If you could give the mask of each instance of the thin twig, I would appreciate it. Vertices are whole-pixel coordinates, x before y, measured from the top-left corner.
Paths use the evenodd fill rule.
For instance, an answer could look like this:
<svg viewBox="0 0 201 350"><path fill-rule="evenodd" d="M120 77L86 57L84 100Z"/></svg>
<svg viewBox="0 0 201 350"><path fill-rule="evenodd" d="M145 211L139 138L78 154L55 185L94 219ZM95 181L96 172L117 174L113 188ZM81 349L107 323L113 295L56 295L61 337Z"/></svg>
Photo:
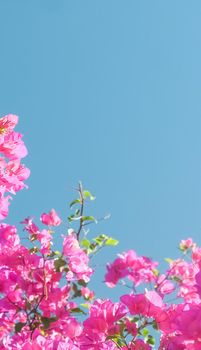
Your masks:
<svg viewBox="0 0 201 350"><path fill-rule="evenodd" d="M80 223L77 234L77 240L79 240L80 234L83 227L83 220L82 220L84 208L84 204L83 189L82 184L83 183L79 182L79 187L78 191L80 196L80 206L81 204L80 213L80 219L79 221Z"/></svg>

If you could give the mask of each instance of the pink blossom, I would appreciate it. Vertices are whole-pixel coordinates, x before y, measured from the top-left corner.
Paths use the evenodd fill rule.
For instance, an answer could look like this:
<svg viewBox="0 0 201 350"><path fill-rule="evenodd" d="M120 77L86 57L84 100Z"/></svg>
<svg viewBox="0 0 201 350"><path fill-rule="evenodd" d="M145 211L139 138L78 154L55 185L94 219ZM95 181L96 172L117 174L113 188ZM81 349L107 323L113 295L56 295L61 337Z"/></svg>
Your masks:
<svg viewBox="0 0 201 350"><path fill-rule="evenodd" d="M105 349L110 349L111 342L107 341L107 337L112 329L114 329L115 323L123 317L126 313L126 308L120 303L113 303L109 300L103 300L98 299L94 303L90 308L90 315L88 319L84 321L84 327L83 332L80 338L80 350L89 349L87 350L94 349L103 349L102 344L108 345L109 347L106 346Z"/></svg>
<svg viewBox="0 0 201 350"><path fill-rule="evenodd" d="M32 217L28 217L24 219L25 220L20 223L25 224L24 230L25 230L31 234L32 236L33 234L36 235L40 232L38 226L33 222L33 218Z"/></svg>
<svg viewBox="0 0 201 350"><path fill-rule="evenodd" d="M18 122L18 116L11 114L5 116L1 118L0 119L0 134L2 134L4 135L11 132L14 129Z"/></svg>
<svg viewBox="0 0 201 350"><path fill-rule="evenodd" d="M128 332L134 337L137 335L138 331L136 324L137 323L132 322L128 319L125 320L125 325Z"/></svg>
<svg viewBox="0 0 201 350"><path fill-rule="evenodd" d="M193 247L192 254L192 260L197 263L201 262L201 248L199 247L195 247L194 249Z"/></svg>
<svg viewBox="0 0 201 350"><path fill-rule="evenodd" d="M131 344L131 348L129 349L134 350L150 350L152 349L150 345L144 342L143 340L139 339L135 341L134 344Z"/></svg>
<svg viewBox="0 0 201 350"><path fill-rule="evenodd" d="M94 298L94 292L92 291L87 287L82 287L81 290L81 294L85 299L90 300Z"/></svg>
<svg viewBox="0 0 201 350"><path fill-rule="evenodd" d="M192 239L193 238L189 238L185 240L181 240L181 241L179 246L182 251L184 251L194 248L196 246Z"/></svg>
<svg viewBox="0 0 201 350"><path fill-rule="evenodd" d="M61 224L61 220L54 209L52 209L48 214L44 213L42 214L40 220L41 218L42 223L48 226L59 226Z"/></svg>
<svg viewBox="0 0 201 350"><path fill-rule="evenodd" d="M37 238L40 242L41 244L41 248L40 250L42 254L46 254L50 253L51 243L52 238L51 234L48 230L44 229L39 233L38 232Z"/></svg>
<svg viewBox="0 0 201 350"><path fill-rule="evenodd" d="M2 154L0 158L0 220L3 220L8 215L8 211L9 201L11 197L6 195L7 191L14 194L18 191L25 187L24 181L29 177L30 171L22 165L20 163L20 159L27 154L27 150L22 139L22 135L13 131L18 121L18 117L10 114L0 119L0 151ZM11 159L8 163L7 158Z"/></svg>
<svg viewBox="0 0 201 350"><path fill-rule="evenodd" d="M130 250L122 254L111 264L107 264L107 272L105 276L105 280L106 284L110 287L114 287L120 279L124 278L127 276L129 280L133 282L136 287L145 281L145 283L157 280L156 279L155 270L157 263L146 257L138 257L136 253L132 250Z"/></svg>
<svg viewBox="0 0 201 350"><path fill-rule="evenodd" d="M90 278L91 274L92 276L93 270L88 266L89 260L89 259L86 253L80 248L79 243L77 239L75 233L70 230L68 235L64 238L63 245L63 253L66 258L67 258L70 270L75 276L78 280L84 280L85 282L89 282ZM67 276L69 276L69 273L67 273Z"/></svg>
<svg viewBox="0 0 201 350"><path fill-rule="evenodd" d="M10 189L10 192L15 193L20 190L27 186L24 183L24 182L30 175L30 170L23 165L21 164L19 160L15 160L13 161L9 161L4 170L4 175L1 176L1 179L4 179L4 182L6 182L6 186L7 190Z"/></svg>
<svg viewBox="0 0 201 350"><path fill-rule="evenodd" d="M2 138L0 138L0 152L4 154L4 156L12 160L24 158L27 154L27 150L22 139L22 134L16 132L12 132L8 134L7 134Z"/></svg>
<svg viewBox="0 0 201 350"><path fill-rule="evenodd" d="M11 196L6 196L6 197L4 196L5 192L5 188L0 187L0 220L2 220L6 218L8 214L9 201L11 198Z"/></svg>
<svg viewBox="0 0 201 350"><path fill-rule="evenodd" d="M80 252L81 248L80 249L79 243L76 237L76 233L70 230L68 231L68 235L64 237L63 244L63 254L68 257L69 256L75 255Z"/></svg>
<svg viewBox="0 0 201 350"><path fill-rule="evenodd" d="M156 288L158 293L163 296L164 295L172 293L175 289L175 287L173 283L166 278L166 275L162 274L163 275L160 275L157 281Z"/></svg>
<svg viewBox="0 0 201 350"><path fill-rule="evenodd" d="M163 309L164 309L164 305L162 299L159 295L159 294L154 291L150 291L143 294L139 294L123 295L120 299L128 308L130 313L133 315L142 315L148 317L152 317L157 319L160 315Z"/></svg>

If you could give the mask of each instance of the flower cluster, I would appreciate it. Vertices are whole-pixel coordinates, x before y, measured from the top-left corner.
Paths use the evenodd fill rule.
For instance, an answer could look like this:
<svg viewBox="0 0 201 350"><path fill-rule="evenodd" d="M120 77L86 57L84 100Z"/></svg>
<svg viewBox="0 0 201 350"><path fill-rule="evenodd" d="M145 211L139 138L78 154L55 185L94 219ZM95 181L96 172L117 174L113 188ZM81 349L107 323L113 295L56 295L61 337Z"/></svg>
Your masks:
<svg viewBox="0 0 201 350"><path fill-rule="evenodd" d="M6 195L7 193L14 194L18 191L25 187L24 181L29 177L30 173L28 168L21 164L21 159L27 155L27 150L22 139L22 134L14 131L15 126L18 122L18 117L14 115L10 114L0 119L0 152L1 156L0 159L0 220L2 220L8 215L8 211L9 201L12 197L10 195Z"/></svg>
<svg viewBox="0 0 201 350"><path fill-rule="evenodd" d="M151 282L156 280L156 276L155 273L158 263L154 262L148 257L138 257L136 253L132 249L122 254L119 254L119 257L111 264L107 264L107 273L105 277L106 284L110 287L114 287L120 279L127 277L132 281L135 286L141 285L139 284Z"/></svg>
<svg viewBox="0 0 201 350"><path fill-rule="evenodd" d="M158 263L147 257L139 256L132 249L119 255L115 260L106 266L105 283L110 289L120 283L125 288L129 288L129 292L122 295L117 303L109 299L95 299L95 293L88 287L94 271L91 266L91 257L104 247L117 245L117 240L102 234L88 241L86 225L97 221L93 216L84 215L85 203L89 200L94 200L93 196L79 184L79 197L70 203L70 207L77 209L68 218L69 227L63 232L61 252L53 249L55 230L62 222L54 208L48 213L42 213L39 224L35 223L32 217L25 218L22 223L28 239L28 245L23 245L15 226L4 223L0 223L0 349L5 350L106 350L149 350L158 348L160 350L201 350L201 250L192 239L182 240L179 246L181 255L177 260L167 259L168 269L162 273L158 270ZM27 186L23 183L29 177L29 170L19 162L27 153L21 134L13 131L19 119L12 114L0 119L0 220L4 219L8 214L8 206L11 195Z"/></svg>

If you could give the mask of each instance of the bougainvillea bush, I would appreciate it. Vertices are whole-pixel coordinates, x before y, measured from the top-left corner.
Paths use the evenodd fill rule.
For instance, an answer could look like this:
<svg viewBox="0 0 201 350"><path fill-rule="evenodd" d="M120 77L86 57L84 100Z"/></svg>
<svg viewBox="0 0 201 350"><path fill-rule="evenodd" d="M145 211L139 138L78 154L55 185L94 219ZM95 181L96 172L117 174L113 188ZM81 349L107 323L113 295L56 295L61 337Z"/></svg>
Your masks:
<svg viewBox="0 0 201 350"><path fill-rule="evenodd" d="M68 220L70 227L62 236L62 251L55 251L53 243L55 229L61 224L61 219L54 209L40 215L41 225L37 226L31 217L25 218L21 224L28 238L27 246L22 243L15 227L2 221L8 216L9 204L13 196L26 186L24 182L30 176L30 171L20 161L28 154L21 135L14 130L18 122L18 116L8 115L0 119L0 238L0 349L46 350L115 350L119 349L144 350L158 349L179 350L187 349L192 350L201 349L201 249L190 238L180 242L181 257L176 260L167 259L168 267L166 273L160 273L158 263L147 257L139 256L133 249L119 254L115 260L106 266L105 282L109 289L120 283L125 284L125 294L120 297L119 302L114 302L109 299L97 299L88 284L92 275L97 272L91 268L91 257L104 247L116 245L118 241L105 235L100 235L89 240L87 235L86 226L95 221L94 216L85 216L85 204L94 198L90 192L84 189L79 182L77 198L70 203L71 211ZM155 346L155 337L160 337L160 345Z"/></svg>

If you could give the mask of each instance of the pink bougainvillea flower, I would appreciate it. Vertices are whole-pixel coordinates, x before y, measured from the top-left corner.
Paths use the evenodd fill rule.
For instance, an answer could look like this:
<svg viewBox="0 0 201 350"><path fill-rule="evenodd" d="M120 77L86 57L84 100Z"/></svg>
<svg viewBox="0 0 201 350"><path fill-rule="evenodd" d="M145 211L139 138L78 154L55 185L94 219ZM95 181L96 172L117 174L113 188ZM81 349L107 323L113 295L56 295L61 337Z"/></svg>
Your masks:
<svg viewBox="0 0 201 350"><path fill-rule="evenodd" d="M21 222L21 224L25 224L24 230L25 230L31 234L36 234L40 233L38 226L33 222L33 218L32 217L28 217L24 219L25 220Z"/></svg>
<svg viewBox="0 0 201 350"><path fill-rule="evenodd" d="M22 134L18 133L13 131L13 132L10 133L5 135L2 139L2 137L0 137L0 152L4 154L4 156L12 160L24 158L27 154L27 149L23 141L22 140Z"/></svg>
<svg viewBox="0 0 201 350"><path fill-rule="evenodd" d="M44 213L42 214L40 219L42 223L48 226L59 226L61 224L61 220L54 209L53 209L47 214L48 213Z"/></svg>
<svg viewBox="0 0 201 350"><path fill-rule="evenodd" d="M67 258L68 262L68 265L71 273L67 272L66 278L68 279L70 275L70 280L72 280L72 273L73 273L76 279L79 280L83 280L87 283L90 279L91 274L92 275L93 271L88 265L89 261L89 257L88 256L80 247L75 233L71 230L68 230L69 234L64 238L63 245L63 255Z"/></svg>
<svg viewBox="0 0 201 350"><path fill-rule="evenodd" d="M172 293L175 289L175 287L173 283L167 279L166 275L162 274L158 277L158 279L155 287L158 293L162 296Z"/></svg>
<svg viewBox="0 0 201 350"><path fill-rule="evenodd" d="M10 191L15 193L20 190L28 186L24 184L24 182L30 175L30 170L20 163L20 160L15 160L7 163L4 172L5 170L4 177L6 177L6 179L9 186L9 183L11 188Z"/></svg>
<svg viewBox="0 0 201 350"><path fill-rule="evenodd" d="M197 245L193 242L192 238L189 238L185 240L181 240L179 247L182 251L186 251L186 250L195 248L196 246Z"/></svg>
<svg viewBox="0 0 201 350"><path fill-rule="evenodd" d="M5 196L7 197L4 196L5 190L6 189L1 187L0 190L0 220L4 220L7 217L8 213L9 201L12 197L10 196Z"/></svg>
<svg viewBox="0 0 201 350"><path fill-rule="evenodd" d="M140 283L155 281L156 277L155 270L158 263L153 261L147 257L142 256L138 257L134 250L130 250L119 255L118 258L112 263L107 265L107 272L105 276L105 281L108 287L114 287L120 279L127 277L132 281L135 286L142 284Z"/></svg>
<svg viewBox="0 0 201 350"><path fill-rule="evenodd" d="M39 234L38 232L37 238L40 242L41 244L41 248L40 250L42 254L46 254L50 253L51 243L52 237L50 232L48 231L50 230L43 229Z"/></svg>
<svg viewBox="0 0 201 350"><path fill-rule="evenodd" d="M134 343L133 345L132 343L130 349L133 350L151 350L152 348L149 344L145 343L142 339L137 339Z"/></svg>
<svg viewBox="0 0 201 350"><path fill-rule="evenodd" d="M81 337L80 336L81 349L89 349L87 350L94 349L98 350L101 349L110 349L110 343L107 342L107 336L111 334L114 329L120 329L116 326L116 322L123 318L127 312L125 306L120 303L114 303L108 299L106 300L97 299L94 303L90 308L90 314L89 318L84 321L84 328ZM101 346L105 343L105 348Z"/></svg>
<svg viewBox="0 0 201 350"><path fill-rule="evenodd" d="M162 299L158 293L154 291L149 291L142 294L137 294L123 295L120 299L128 308L130 313L133 315L143 315L143 316L156 318L159 317L162 312L164 308L163 300Z"/></svg>
<svg viewBox="0 0 201 350"><path fill-rule="evenodd" d="M138 331L136 324L137 323L132 322L128 319L125 320L125 325L128 332L134 337L137 335Z"/></svg>
<svg viewBox="0 0 201 350"><path fill-rule="evenodd" d="M5 246L9 247L13 249L13 251L16 246L19 246L20 242L19 236L18 236L16 227L14 226L9 225L5 223L1 223L0 226L0 251L4 254Z"/></svg>
<svg viewBox="0 0 201 350"><path fill-rule="evenodd" d="M18 122L18 117L14 115L10 114L0 119L0 183L0 220L2 220L8 215L8 211L9 201L11 198L10 196L6 196L6 193L9 192L14 194L18 191L25 187L24 181L29 177L30 172L27 168L20 164L20 159L27 155L27 150L22 139L22 134L18 133L13 130Z"/></svg>
<svg viewBox="0 0 201 350"><path fill-rule="evenodd" d="M11 132L14 129L18 122L18 116L11 114L5 116L1 118L0 119L0 134L2 134L4 135Z"/></svg>
<svg viewBox="0 0 201 350"><path fill-rule="evenodd" d="M94 298L94 292L92 291L87 287L82 287L81 290L81 294L85 299L90 300Z"/></svg>

